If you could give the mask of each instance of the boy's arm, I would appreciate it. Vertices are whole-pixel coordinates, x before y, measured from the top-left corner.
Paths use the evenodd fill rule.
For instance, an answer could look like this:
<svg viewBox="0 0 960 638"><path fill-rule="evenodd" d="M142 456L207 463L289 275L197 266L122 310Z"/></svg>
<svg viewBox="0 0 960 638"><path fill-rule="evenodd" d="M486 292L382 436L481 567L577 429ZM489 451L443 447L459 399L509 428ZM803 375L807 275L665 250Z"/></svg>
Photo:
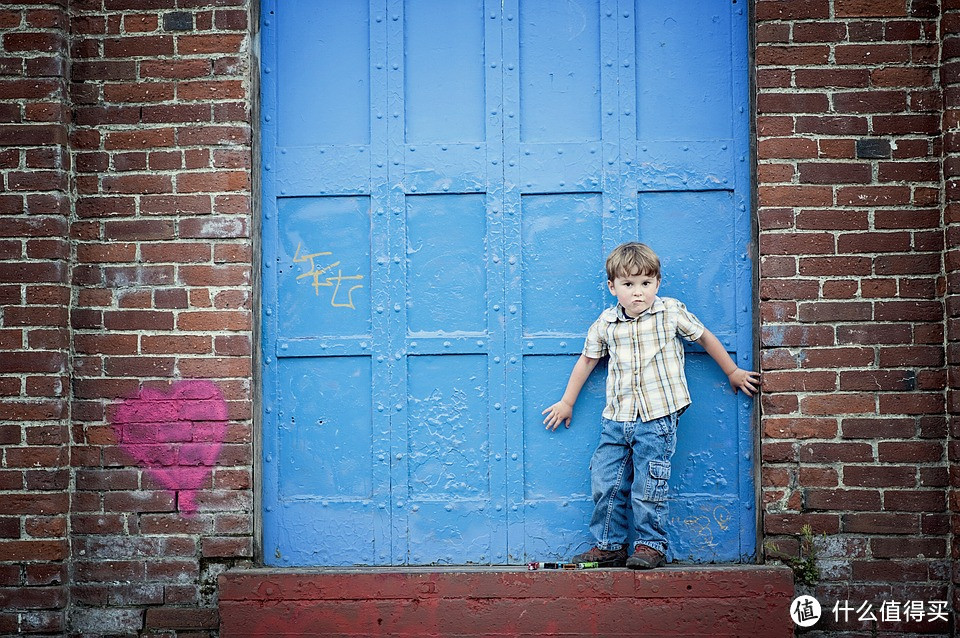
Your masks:
<svg viewBox="0 0 960 638"><path fill-rule="evenodd" d="M703 333L697 341L716 362L727 376L730 384L734 391L742 390L748 396L753 396L757 391L760 384L760 378L757 372L741 370L731 358L724 347L715 336L709 330L704 329Z"/></svg>
<svg viewBox="0 0 960 638"><path fill-rule="evenodd" d="M573 407L583 386L599 360L581 354L571 373L566 389L561 400L541 412L546 415L544 422L547 429L555 430L562 421L568 429L572 416Z"/></svg>

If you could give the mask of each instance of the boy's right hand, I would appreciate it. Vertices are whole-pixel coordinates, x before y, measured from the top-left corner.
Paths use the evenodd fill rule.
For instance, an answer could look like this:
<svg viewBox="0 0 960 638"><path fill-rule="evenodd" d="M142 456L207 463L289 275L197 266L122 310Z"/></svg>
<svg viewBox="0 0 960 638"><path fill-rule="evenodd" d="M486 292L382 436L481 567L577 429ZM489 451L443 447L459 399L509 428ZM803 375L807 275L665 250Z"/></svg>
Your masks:
<svg viewBox="0 0 960 638"><path fill-rule="evenodd" d="M570 423L572 416L573 407L561 400L541 412L546 416L543 422L546 426L546 429L555 430L563 421L566 428L570 428Z"/></svg>

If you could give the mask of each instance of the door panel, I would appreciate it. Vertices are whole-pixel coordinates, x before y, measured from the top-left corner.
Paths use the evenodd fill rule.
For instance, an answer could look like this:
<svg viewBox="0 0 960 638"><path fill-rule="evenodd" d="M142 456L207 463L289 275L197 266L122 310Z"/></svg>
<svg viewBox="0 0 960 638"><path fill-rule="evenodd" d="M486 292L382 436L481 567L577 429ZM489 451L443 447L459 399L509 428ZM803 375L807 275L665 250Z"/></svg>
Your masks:
<svg viewBox="0 0 960 638"><path fill-rule="evenodd" d="M588 470L604 400L603 365L588 379L570 429L544 430L540 410L560 397L590 324L611 301L602 262L616 244L640 238L660 253L664 269L662 294L679 297L715 332L741 366L749 367L752 355L751 283L746 65L746 18L737 4L632 0L342 0L265 0L262 4L262 217L263 491L265 563L280 565L502 564L562 559L589 546L587 524L592 506ZM698 346L688 346L686 367L695 404L683 415L671 487L671 541L674 558L692 561L747 560L755 554L750 401L731 393L721 372Z"/></svg>

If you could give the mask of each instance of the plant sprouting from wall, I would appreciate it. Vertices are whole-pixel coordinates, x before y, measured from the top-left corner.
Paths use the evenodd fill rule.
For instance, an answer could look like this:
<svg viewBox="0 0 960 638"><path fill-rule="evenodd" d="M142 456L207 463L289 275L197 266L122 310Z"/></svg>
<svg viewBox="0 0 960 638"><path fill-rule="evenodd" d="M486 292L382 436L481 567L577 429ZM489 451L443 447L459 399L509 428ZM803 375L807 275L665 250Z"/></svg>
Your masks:
<svg viewBox="0 0 960 638"><path fill-rule="evenodd" d="M812 527L808 524L801 526L797 555L791 555L781 552L778 546L771 541L767 541L764 545L767 555L781 561L790 567L794 573L796 583L814 587L820 580L820 570L818 566L818 555L815 543L815 538ZM820 536L825 538L825 533Z"/></svg>

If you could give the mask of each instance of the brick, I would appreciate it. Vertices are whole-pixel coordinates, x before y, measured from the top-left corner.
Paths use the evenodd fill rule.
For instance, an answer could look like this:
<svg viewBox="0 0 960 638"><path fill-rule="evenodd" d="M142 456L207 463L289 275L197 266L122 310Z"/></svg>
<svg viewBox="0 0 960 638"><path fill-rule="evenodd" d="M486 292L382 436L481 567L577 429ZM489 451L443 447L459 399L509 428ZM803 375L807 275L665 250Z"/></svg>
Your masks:
<svg viewBox="0 0 960 638"><path fill-rule="evenodd" d="M879 511L881 506L881 497L879 492L872 490L813 489L804 490L804 507L811 510L856 511Z"/></svg>
<svg viewBox="0 0 960 638"><path fill-rule="evenodd" d="M938 301L880 301L875 304L875 318L879 321L940 321L943 315L943 305Z"/></svg>
<svg viewBox="0 0 960 638"><path fill-rule="evenodd" d="M237 171L223 171L208 173L182 173L177 178L177 192L182 193L240 191L250 190L249 173Z"/></svg>
<svg viewBox="0 0 960 638"><path fill-rule="evenodd" d="M756 18L758 22L770 20L793 20L826 19L830 18L830 4L828 0L795 0L787 3L780 0L758 0L755 6Z"/></svg>
<svg viewBox="0 0 960 638"><path fill-rule="evenodd" d="M945 410L943 396L939 393L914 393L910 394L885 394L879 396L879 408L881 414L912 414L916 415L929 414L942 414Z"/></svg>
<svg viewBox="0 0 960 638"><path fill-rule="evenodd" d="M812 463L857 462L865 463L873 461L873 451L870 445L866 443L840 442L816 443L812 442L801 445L798 449L799 457L802 461Z"/></svg>
<svg viewBox="0 0 960 638"><path fill-rule="evenodd" d="M219 615L216 609L196 609L172 607L152 607L146 611L145 627L149 629L216 629L219 625Z"/></svg>
<svg viewBox="0 0 960 638"><path fill-rule="evenodd" d="M172 36L158 35L150 36L130 36L119 38L108 38L103 41L104 58L141 57L172 56L174 52L174 40Z"/></svg>
<svg viewBox="0 0 960 638"><path fill-rule="evenodd" d="M869 232L847 233L841 234L837 239L837 251L844 253L875 253L906 252L910 250L911 238L907 232L889 232Z"/></svg>
<svg viewBox="0 0 960 638"><path fill-rule="evenodd" d="M102 180L104 192L122 194L155 194L172 192L173 186L171 177L166 175L143 174L139 175L105 176Z"/></svg>
<svg viewBox="0 0 960 638"><path fill-rule="evenodd" d="M840 372L840 389L850 391L855 390L898 391L911 391L916 389L917 385L916 375L915 371L885 370L860 370L856 371Z"/></svg>
<svg viewBox="0 0 960 638"><path fill-rule="evenodd" d="M888 511L925 512L940 512L946 509L945 493L941 490L886 490L883 496L883 510Z"/></svg>
<svg viewBox="0 0 960 638"><path fill-rule="evenodd" d="M205 537L201 539L201 552L204 557L229 558L244 557L251 557L253 553L252 540L248 535L244 537Z"/></svg>
<svg viewBox="0 0 960 638"><path fill-rule="evenodd" d="M802 163L798 164L799 179L801 183L821 184L868 183L872 181L872 167L868 164L860 164L845 162L832 162L828 163Z"/></svg>
<svg viewBox="0 0 960 638"><path fill-rule="evenodd" d="M760 255L832 254L836 250L834 236L825 232L802 232L798 233L767 233L760 236Z"/></svg>
<svg viewBox="0 0 960 638"><path fill-rule="evenodd" d="M897 115L878 115L873 118L873 133L880 135L900 135L915 134L934 135L939 131L939 118L935 116L907 114L899 114Z"/></svg>
<svg viewBox="0 0 960 638"><path fill-rule="evenodd" d="M820 301L800 304L798 317L801 321L808 322L856 321L869 320L873 317L873 304L865 302L830 302Z"/></svg>
<svg viewBox="0 0 960 638"><path fill-rule="evenodd" d="M794 113L807 114L828 112L830 105L828 97L821 93L808 92L804 93L795 92L787 93L780 93L766 92L760 94L757 98L758 113ZM863 107L870 105L875 108L879 100L869 100L865 97L860 100L848 100L852 105L859 104ZM904 95L903 100L905 107L906 99Z"/></svg>
<svg viewBox="0 0 960 638"><path fill-rule="evenodd" d="M196 312L180 312L177 318L177 328L186 331L220 331L224 330L237 331L245 331L250 329L252 321L250 312L230 311L198 311Z"/></svg>
<svg viewBox="0 0 960 638"><path fill-rule="evenodd" d="M920 518L918 514L870 512L872 513L850 513L841 515L842 528L843 532L854 534L916 534L920 532Z"/></svg>
<svg viewBox="0 0 960 638"><path fill-rule="evenodd" d="M756 63L758 67L773 66L820 65L825 65L829 63L830 47L815 44L803 46L766 46L758 47L756 53Z"/></svg>
<svg viewBox="0 0 960 638"><path fill-rule="evenodd" d="M811 280L781 279L765 279L760 286L760 298L765 300L770 299L816 299L819 295L820 286L819 282Z"/></svg>
<svg viewBox="0 0 960 638"><path fill-rule="evenodd" d="M108 103L150 103L167 102L173 100L175 96L175 87L173 83L159 82L142 82L137 84L121 83L107 83L103 85L103 98Z"/></svg>
<svg viewBox="0 0 960 638"><path fill-rule="evenodd" d="M110 311L104 313L104 327L110 330L168 330L174 328L174 317L172 313L159 311L124 310Z"/></svg>
<svg viewBox="0 0 960 638"><path fill-rule="evenodd" d="M934 558L947 556L946 538L873 538L870 542L872 553L875 558L889 558L893 559L904 558Z"/></svg>
<svg viewBox="0 0 960 638"><path fill-rule="evenodd" d="M844 88L867 88L870 83L870 72L866 69L846 69L832 68L828 69L820 68L812 69L797 69L794 74L796 86L800 88L825 88L829 87Z"/></svg>
<svg viewBox="0 0 960 638"><path fill-rule="evenodd" d="M242 99L246 98L246 91L242 81L222 80L218 81L185 81L177 84L177 98L186 101L202 101L232 99L230 100Z"/></svg>
<svg viewBox="0 0 960 638"><path fill-rule="evenodd" d="M840 44L835 47L835 60L838 65L873 65L902 64L909 63L911 56L910 46L903 44L886 44L873 43L869 44Z"/></svg>
<svg viewBox="0 0 960 638"><path fill-rule="evenodd" d="M240 217L217 216L210 217L189 218L180 218L179 223L179 234L181 238L245 238L249 236L248 226L246 220Z"/></svg>
<svg viewBox="0 0 960 638"><path fill-rule="evenodd" d="M913 463L938 462L943 459L944 448L942 443L929 441L878 442L878 460L882 462L909 462Z"/></svg>
<svg viewBox="0 0 960 638"><path fill-rule="evenodd" d="M860 393L837 393L829 395L811 395L802 398L800 404L802 414L813 415L830 415L874 413L876 409L876 400L873 395Z"/></svg>
<svg viewBox="0 0 960 638"><path fill-rule="evenodd" d="M904 466L848 465L843 468L843 482L846 487L917 487L917 469L912 466Z"/></svg>
<svg viewBox="0 0 960 638"><path fill-rule="evenodd" d="M875 260L875 267L877 275L935 274L940 273L940 254L932 253L924 255L886 255L878 256ZM931 293L931 297L936 295Z"/></svg>
<svg viewBox="0 0 960 638"><path fill-rule="evenodd" d="M58 561L63 560L68 556L67 544L66 540L0 540L0 560L5 561ZM29 596L33 589L21 590L18 596L25 595Z"/></svg>
<svg viewBox="0 0 960 638"><path fill-rule="evenodd" d="M146 59L140 62L139 68L141 78L178 79L189 79L209 76L211 72L211 65L208 59L175 59L153 60ZM209 113L209 107L205 107Z"/></svg>
<svg viewBox="0 0 960 638"><path fill-rule="evenodd" d="M141 121L145 123L157 123L174 124L187 122L194 123L211 121L210 107L206 104L161 104L159 105L145 105L141 111ZM180 147L184 143L178 140Z"/></svg>
<svg viewBox="0 0 960 638"><path fill-rule="evenodd" d="M795 438L799 439L810 438L831 438L837 434L837 419L809 418L778 418L766 417L763 424L764 435L773 438Z"/></svg>
<svg viewBox="0 0 960 638"><path fill-rule="evenodd" d="M177 143L174 129L167 128L165 129L140 129L133 131L118 131L108 132L103 147L107 150L139 149L146 148L171 147Z"/></svg>

